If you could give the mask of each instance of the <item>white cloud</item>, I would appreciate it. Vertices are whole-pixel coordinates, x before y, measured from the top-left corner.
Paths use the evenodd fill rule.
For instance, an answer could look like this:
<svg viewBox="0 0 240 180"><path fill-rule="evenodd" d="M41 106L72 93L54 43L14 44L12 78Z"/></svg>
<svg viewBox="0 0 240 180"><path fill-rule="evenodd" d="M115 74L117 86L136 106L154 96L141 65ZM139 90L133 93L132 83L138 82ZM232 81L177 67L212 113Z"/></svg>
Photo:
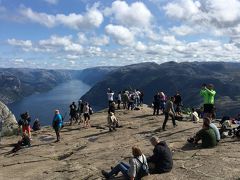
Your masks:
<svg viewBox="0 0 240 180"><path fill-rule="evenodd" d="M134 34L127 28L122 26L109 24L105 28L106 33L114 38L117 43L121 45L126 45L130 46L134 44Z"/></svg>
<svg viewBox="0 0 240 180"><path fill-rule="evenodd" d="M168 16L170 17L182 19L191 19L200 12L199 7L201 6L199 2L200 1L186 0L180 0L178 1L169 3L164 7L163 8Z"/></svg>
<svg viewBox="0 0 240 180"><path fill-rule="evenodd" d="M77 34L78 38L78 39L81 44L86 44L84 43L88 42L88 40L85 34L81 32L80 32Z"/></svg>
<svg viewBox="0 0 240 180"><path fill-rule="evenodd" d="M21 8L20 10L20 14L22 15L33 22L38 23L45 26L50 28L54 27L58 25L63 25L72 29L76 29L79 30L95 28L99 27L102 23L103 21L103 17L102 13L98 10L98 5L94 4L91 8L87 9L86 13L82 15L82 14L71 13L67 15L63 14L59 14L53 15L45 13L41 13L33 11L31 8Z"/></svg>
<svg viewBox="0 0 240 180"><path fill-rule="evenodd" d="M180 26L175 26L170 29L170 31L171 31L176 34L180 36L184 36L196 33L196 29L194 27L196 26L192 27L186 25L182 25Z"/></svg>
<svg viewBox="0 0 240 180"><path fill-rule="evenodd" d="M135 49L139 51L143 51L147 50L147 46L141 42L139 40L136 44L135 48L137 48Z"/></svg>
<svg viewBox="0 0 240 180"><path fill-rule="evenodd" d="M83 47L79 44L72 42L72 36L65 36L61 37L53 35L48 39L44 40L40 40L39 43L40 47L46 49L58 50L58 48L62 48L66 51L81 52L83 51Z"/></svg>
<svg viewBox="0 0 240 180"><path fill-rule="evenodd" d="M110 44L109 43L109 37L105 35L102 35L102 36L90 38L92 39L90 40L93 45L96 46L102 46Z"/></svg>
<svg viewBox="0 0 240 180"><path fill-rule="evenodd" d="M175 37L176 36L171 35L167 35L162 37L162 41L167 44L174 45L182 45L182 42L177 40Z"/></svg>
<svg viewBox="0 0 240 180"><path fill-rule="evenodd" d="M54 5L58 4L59 0L43 0L46 2L50 4Z"/></svg>
<svg viewBox="0 0 240 180"><path fill-rule="evenodd" d="M12 38L14 39L9 39L7 40L8 44L13 45L11 46L16 46L21 48L25 51L28 51L32 49L32 45L33 46L31 41L29 40L19 40Z"/></svg>
<svg viewBox="0 0 240 180"><path fill-rule="evenodd" d="M105 9L104 14L107 16L111 16L113 15L115 21L120 24L126 26L130 26L143 27L145 28L150 26L151 25L151 21L153 17L153 16L150 11L145 5L143 2L135 2L129 5L124 1L120 1L118 0L113 2L111 7Z"/></svg>
<svg viewBox="0 0 240 180"><path fill-rule="evenodd" d="M238 0L228 0L227 2L224 0L201 0L197 1L191 0L179 0L169 3L165 6L163 8L165 11L166 15L172 18L182 20L186 22L194 25L195 24L200 24L204 26L213 26L219 28L227 27L231 27L234 26L240 22L240 1Z"/></svg>

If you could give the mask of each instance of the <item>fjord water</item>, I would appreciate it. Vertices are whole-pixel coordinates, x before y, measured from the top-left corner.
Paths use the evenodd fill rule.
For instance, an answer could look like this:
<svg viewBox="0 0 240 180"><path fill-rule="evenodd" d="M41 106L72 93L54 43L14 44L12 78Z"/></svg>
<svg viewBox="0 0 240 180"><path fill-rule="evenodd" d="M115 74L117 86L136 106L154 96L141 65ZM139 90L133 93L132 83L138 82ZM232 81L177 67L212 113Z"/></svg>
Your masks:
<svg viewBox="0 0 240 180"><path fill-rule="evenodd" d="M33 122L35 118L39 118L41 125L49 125L51 124L55 109L59 109L64 117L66 115L65 121L69 119L68 113L69 115L69 106L73 101L77 102L81 96L85 94L91 87L81 81L77 80L72 80L65 83L61 84L57 86L53 89L49 91L44 93L36 94L26 97L19 101L9 105L10 110L13 112L16 117L17 121L19 118L21 113L28 111L30 114L32 118L32 122Z"/></svg>

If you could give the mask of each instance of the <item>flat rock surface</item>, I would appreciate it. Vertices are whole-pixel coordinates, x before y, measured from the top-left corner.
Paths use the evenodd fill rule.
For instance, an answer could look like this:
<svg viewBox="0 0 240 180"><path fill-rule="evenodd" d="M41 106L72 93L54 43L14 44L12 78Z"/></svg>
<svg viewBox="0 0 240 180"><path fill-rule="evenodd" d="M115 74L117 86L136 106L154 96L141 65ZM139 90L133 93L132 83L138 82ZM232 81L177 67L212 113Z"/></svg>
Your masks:
<svg viewBox="0 0 240 180"><path fill-rule="evenodd" d="M202 127L201 123L195 124L191 122L184 121L178 122L178 126L174 129L170 120L167 125L167 131L159 131L163 121L164 116L152 116L152 109L145 106L138 111L117 111L116 115L120 121L121 127L115 132L109 132L106 126L107 120L107 113L103 111L94 114L91 118L92 129L84 129L79 125L67 126L61 131L62 139L60 143L54 143L55 139L55 132L49 127L45 127L40 131L33 133L32 147L28 148L22 149L15 154L7 154L12 148L11 144L16 142L21 138L15 136L3 138L0 147L0 179L6 180L9 179L32 179L36 180L49 179L91 179L89 180L102 179L101 170L110 170L110 167L115 165L121 161L128 161L131 156L131 147L135 145L139 146L145 155L151 155L153 147L150 145L149 138L153 135L159 136L161 140L165 140L173 151L174 167L170 173L159 175L152 175L143 179L152 180L167 179L171 180L188 179L240 179L240 139L225 138L216 148L210 149L202 149L186 144L186 139ZM120 176L114 179L124 179Z"/></svg>

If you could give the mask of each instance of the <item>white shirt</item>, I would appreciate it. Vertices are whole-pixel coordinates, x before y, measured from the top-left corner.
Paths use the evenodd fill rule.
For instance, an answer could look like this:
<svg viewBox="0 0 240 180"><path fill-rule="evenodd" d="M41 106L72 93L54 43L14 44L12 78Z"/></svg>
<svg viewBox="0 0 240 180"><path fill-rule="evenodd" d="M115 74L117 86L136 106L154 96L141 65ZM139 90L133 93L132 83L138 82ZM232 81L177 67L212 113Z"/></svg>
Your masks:
<svg viewBox="0 0 240 180"><path fill-rule="evenodd" d="M109 101L113 101L114 99L114 93L107 93L108 99Z"/></svg>
<svg viewBox="0 0 240 180"><path fill-rule="evenodd" d="M199 122L199 119L198 114L195 110L191 115L191 120L195 122Z"/></svg>

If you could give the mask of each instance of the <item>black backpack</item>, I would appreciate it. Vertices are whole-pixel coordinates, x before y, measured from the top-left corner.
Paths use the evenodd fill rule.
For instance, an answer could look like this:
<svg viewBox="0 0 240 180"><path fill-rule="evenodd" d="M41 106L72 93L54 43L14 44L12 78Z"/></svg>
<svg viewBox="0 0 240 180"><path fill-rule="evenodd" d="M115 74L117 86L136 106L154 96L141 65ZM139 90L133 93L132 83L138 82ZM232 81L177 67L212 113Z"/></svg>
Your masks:
<svg viewBox="0 0 240 180"><path fill-rule="evenodd" d="M141 166L138 172L137 173L137 177L136 178L137 180L141 180L142 177L150 175L149 174L149 170L147 164L147 162L144 162L144 158L142 155L143 161L142 163L137 157L136 159L140 164Z"/></svg>

